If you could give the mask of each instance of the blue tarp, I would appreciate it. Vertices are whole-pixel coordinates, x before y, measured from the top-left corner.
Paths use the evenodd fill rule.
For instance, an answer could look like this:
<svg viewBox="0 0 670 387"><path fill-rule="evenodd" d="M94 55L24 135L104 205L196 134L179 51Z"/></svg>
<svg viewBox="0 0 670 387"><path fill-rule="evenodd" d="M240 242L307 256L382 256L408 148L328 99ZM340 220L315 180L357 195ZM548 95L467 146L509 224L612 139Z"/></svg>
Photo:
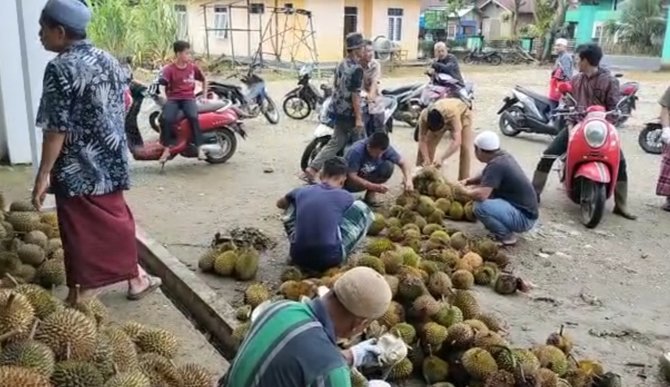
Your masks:
<svg viewBox="0 0 670 387"><path fill-rule="evenodd" d="M419 27L421 28L425 28L425 17L424 13L421 13L419 19Z"/></svg>

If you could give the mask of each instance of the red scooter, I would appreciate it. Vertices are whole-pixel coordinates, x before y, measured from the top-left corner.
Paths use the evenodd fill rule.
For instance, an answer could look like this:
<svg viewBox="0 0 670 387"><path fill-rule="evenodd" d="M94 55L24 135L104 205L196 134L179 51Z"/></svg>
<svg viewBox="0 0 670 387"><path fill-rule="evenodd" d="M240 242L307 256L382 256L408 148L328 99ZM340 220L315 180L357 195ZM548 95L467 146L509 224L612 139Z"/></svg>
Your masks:
<svg viewBox="0 0 670 387"><path fill-rule="evenodd" d="M606 201L613 195L619 168L621 146L618 133L614 126L606 120L606 115L617 112L606 112L602 106L589 106L586 111L586 115L580 122L570 129L567 152L559 158L558 168L560 180L564 185L565 191L573 202L580 204L581 210L581 222L588 228L595 228L603 217ZM572 86L568 83L559 84L559 91L568 98L571 98ZM583 112L570 111L566 113L557 113L567 115L583 114Z"/></svg>
<svg viewBox="0 0 670 387"><path fill-rule="evenodd" d="M204 141L203 147L206 154L206 161L213 164L225 163L236 152L237 142L236 134L245 139L246 134L230 101L217 100L198 103L199 121ZM146 143L143 139L138 126L138 116L142 103L148 95L161 106L165 103L157 93L158 87L148 87L133 81L126 93L125 100L127 108L125 123L125 130L130 151L135 160L159 160L165 147L157 140ZM170 148L170 160L178 155L189 158L197 158L198 153L196 148L192 143L192 135L188 121L180 113L176 130L177 143Z"/></svg>

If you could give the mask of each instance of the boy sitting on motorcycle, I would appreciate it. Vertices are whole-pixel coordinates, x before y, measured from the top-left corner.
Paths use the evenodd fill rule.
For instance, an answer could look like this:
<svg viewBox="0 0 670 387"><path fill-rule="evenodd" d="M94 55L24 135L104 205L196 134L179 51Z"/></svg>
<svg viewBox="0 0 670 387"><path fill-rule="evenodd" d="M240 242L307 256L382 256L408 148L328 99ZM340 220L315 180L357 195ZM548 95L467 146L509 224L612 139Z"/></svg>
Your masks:
<svg viewBox="0 0 670 387"><path fill-rule="evenodd" d="M353 144L349 149L345 157L348 165L348 176L343 188L350 192L357 192L366 191L364 202L371 206L376 206L380 203L375 201L376 194L388 192L388 188L385 184L391 177L397 164L401 169L403 174L403 184L406 191L413 191L413 184L409 165L391 145L388 135L383 132L375 132L369 137Z"/></svg>
<svg viewBox="0 0 670 387"><path fill-rule="evenodd" d="M191 128L194 144L198 150L198 159L204 160L206 156L203 147L203 140L198 118L198 109L195 97L195 81L201 81L203 90L207 91L207 84L204 74L196 64L192 63L190 47L190 43L183 41L176 41L173 45L175 56L174 62L164 67L161 73L159 84L165 86L165 90L168 100L163 109L164 127L160 135L160 140L165 149L159 161L162 165L166 163L170 155L169 147L173 144L173 132L179 112L182 111Z"/></svg>
<svg viewBox="0 0 670 387"><path fill-rule="evenodd" d="M346 161L340 157L334 157L325 161L320 172L321 183L294 189L278 200L277 207L286 211L283 220L285 230L289 238L291 263L307 271L322 272L343 263L354 248L366 236L367 230L373 221L373 213L365 203L355 200L352 194L342 188L347 178L348 168Z"/></svg>
<svg viewBox="0 0 670 387"><path fill-rule="evenodd" d="M445 98L437 101L422 112L419 118L418 150L416 163L417 167L433 165L439 168L443 163L460 149L459 172L458 179L462 180L468 178L470 174L470 168L473 136L472 125L472 112L469 105L459 98ZM438 145L445 133L450 133L452 140L444 152L438 155L436 151Z"/></svg>
<svg viewBox="0 0 670 387"><path fill-rule="evenodd" d="M617 79L607 70L599 66L603 56L602 49L596 44L584 44L576 48L577 58L577 65L580 72L571 79L572 90L574 100L568 99L565 105L574 107L577 112L585 112L588 107L596 105L605 107L605 111L615 111L619 96L619 85ZM569 138L569 128L578 123L580 118L572 116L568 116L566 127L561 130L544 152L542 157L537 166L532 182L539 201L541 193L545 185L554 160L559 157L567 151ZM628 190L626 164L623 152L621 152L620 163L614 195L615 199L614 213L630 220L637 219L627 210L627 194ZM609 114L606 119L613 124L616 118Z"/></svg>

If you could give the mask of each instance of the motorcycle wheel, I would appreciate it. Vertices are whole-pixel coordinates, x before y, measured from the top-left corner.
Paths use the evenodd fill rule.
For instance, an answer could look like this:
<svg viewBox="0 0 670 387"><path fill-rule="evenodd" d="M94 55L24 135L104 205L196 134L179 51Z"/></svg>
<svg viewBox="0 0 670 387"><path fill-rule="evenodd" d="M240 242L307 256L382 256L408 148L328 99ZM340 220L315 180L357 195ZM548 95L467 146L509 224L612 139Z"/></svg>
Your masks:
<svg viewBox="0 0 670 387"><path fill-rule="evenodd" d="M514 137L518 135L521 131L513 128L510 122L506 119L502 113L501 114L499 120L499 129L501 132L503 134L510 137ZM511 114L516 115L523 115L523 110L517 106L510 106L506 111Z"/></svg>
<svg viewBox="0 0 670 387"><path fill-rule="evenodd" d="M495 55L491 55L488 59L489 64L496 66L500 65L502 62L502 58L497 54L493 54Z"/></svg>
<svg viewBox="0 0 670 387"><path fill-rule="evenodd" d="M468 55L463 58L463 63L466 64L473 64L474 62L473 57L470 55Z"/></svg>
<svg viewBox="0 0 670 387"><path fill-rule="evenodd" d="M236 136L234 132L228 128L223 128L219 129L216 133L217 141L222 150L216 153L208 152L206 156L206 161L211 164L220 164L224 163L233 156L236 150L237 146L237 140Z"/></svg>
<svg viewBox="0 0 670 387"><path fill-rule="evenodd" d="M159 133L160 133L160 126L159 119L161 112L159 111L155 111L150 114L149 118L149 122L151 127L154 132Z"/></svg>
<svg viewBox="0 0 670 387"><path fill-rule="evenodd" d="M586 179L582 179L581 185L580 204L581 223L588 228L595 228L601 220L604 213L606 198L606 189L605 184L596 182Z"/></svg>
<svg viewBox="0 0 670 387"><path fill-rule="evenodd" d="M331 136L324 136L322 137L314 138L306 147L301 158L300 166L303 171L309 166L312 161L320 151L328 142L331 138Z"/></svg>
<svg viewBox="0 0 670 387"><path fill-rule="evenodd" d="M262 104L261 109L263 114L270 124L277 124L279 121L279 112L275 103L270 97L266 95L265 98L265 103Z"/></svg>
<svg viewBox="0 0 670 387"><path fill-rule="evenodd" d="M659 125L655 125L649 124L641 131L638 137L638 142L641 148L646 152L652 154L661 154L663 150L663 144L661 140L662 127Z"/></svg>
<svg viewBox="0 0 670 387"><path fill-rule="evenodd" d="M282 108L285 114L289 117L293 119L300 120L307 118L311 114L312 108L309 102L302 98L298 96L291 96L285 99L284 99ZM293 109L293 105L299 104L304 108L300 110Z"/></svg>

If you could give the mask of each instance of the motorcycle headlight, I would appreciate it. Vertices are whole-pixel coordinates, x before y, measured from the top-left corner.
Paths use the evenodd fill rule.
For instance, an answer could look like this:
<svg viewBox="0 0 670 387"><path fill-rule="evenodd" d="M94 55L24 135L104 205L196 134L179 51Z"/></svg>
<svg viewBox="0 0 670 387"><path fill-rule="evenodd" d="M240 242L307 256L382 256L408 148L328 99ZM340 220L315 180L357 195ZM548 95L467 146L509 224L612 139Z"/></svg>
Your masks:
<svg viewBox="0 0 670 387"><path fill-rule="evenodd" d="M586 141L591 147L598 148L603 146L607 138L607 129L606 124L600 121L592 121L594 122L587 123L584 129L584 134Z"/></svg>

